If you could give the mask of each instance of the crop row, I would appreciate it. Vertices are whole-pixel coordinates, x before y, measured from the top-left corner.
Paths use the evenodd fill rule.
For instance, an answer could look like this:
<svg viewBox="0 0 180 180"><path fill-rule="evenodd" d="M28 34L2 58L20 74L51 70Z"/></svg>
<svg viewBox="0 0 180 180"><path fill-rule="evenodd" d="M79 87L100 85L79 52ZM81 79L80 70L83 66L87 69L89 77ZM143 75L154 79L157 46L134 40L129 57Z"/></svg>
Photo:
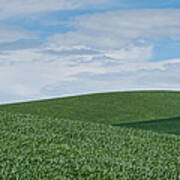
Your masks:
<svg viewBox="0 0 180 180"><path fill-rule="evenodd" d="M122 127L112 127L108 125L99 124L77 121L66 120L51 118L40 118L30 115L25 115L0 112L0 179L5 180L17 179L18 180L24 179L28 180L41 179L47 180L52 179L135 179L180 179L180 136L154 133L154 132L135 129Z"/></svg>

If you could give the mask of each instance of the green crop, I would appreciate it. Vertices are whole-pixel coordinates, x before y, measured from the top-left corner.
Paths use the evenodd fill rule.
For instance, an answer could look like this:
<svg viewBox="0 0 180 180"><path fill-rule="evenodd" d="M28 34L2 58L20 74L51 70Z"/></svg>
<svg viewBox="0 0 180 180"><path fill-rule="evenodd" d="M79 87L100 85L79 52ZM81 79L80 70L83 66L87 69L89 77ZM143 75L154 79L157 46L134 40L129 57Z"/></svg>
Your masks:
<svg viewBox="0 0 180 180"><path fill-rule="evenodd" d="M0 179L5 180L31 180L41 179L45 180L68 179L119 179L125 180L128 179L142 179L146 180L151 179L180 179L180 136L164 134L160 134L149 131L123 127L113 127L109 125L94 123L61 119L48 117L41 118L37 116L30 115L0 112Z"/></svg>
<svg viewBox="0 0 180 180"><path fill-rule="evenodd" d="M78 179L112 179L133 180L140 179L144 180L153 179L180 179L180 92L174 92L158 91L148 92L129 92L109 93L89 95L72 97L7 105L0 106L0 179L5 180L35 180L41 179L45 180Z"/></svg>
<svg viewBox="0 0 180 180"><path fill-rule="evenodd" d="M17 104L1 105L0 107L0 111L4 111L26 113L34 114L42 117L47 116L55 118L61 118L73 120L78 120L110 124L114 124L144 121L180 117L180 92L153 91L142 91L138 92L127 92L107 93L87 95L70 97L38 101L21 103Z"/></svg>
<svg viewBox="0 0 180 180"><path fill-rule="evenodd" d="M26 114L27 113L37 115L42 118L46 116L54 118L77 120L99 123L107 124L117 126L124 124L130 127L132 122L132 127L146 129L165 133L180 134L180 92L156 91L136 91L134 92L125 92L107 93L87 95L71 97L38 101L21 103L16 104L2 105L0 107L1 111L17 112ZM145 122L148 121L144 125L138 122ZM155 122L148 123L150 120Z"/></svg>

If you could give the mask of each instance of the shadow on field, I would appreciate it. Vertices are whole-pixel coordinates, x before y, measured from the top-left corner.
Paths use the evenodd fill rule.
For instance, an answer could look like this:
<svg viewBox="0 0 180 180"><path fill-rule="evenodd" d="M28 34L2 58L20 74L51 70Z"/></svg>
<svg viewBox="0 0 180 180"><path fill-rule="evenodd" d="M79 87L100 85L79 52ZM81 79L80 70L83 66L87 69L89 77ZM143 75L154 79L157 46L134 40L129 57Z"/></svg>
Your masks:
<svg viewBox="0 0 180 180"><path fill-rule="evenodd" d="M130 123L117 124L113 124L112 126L121 127L129 127L141 129L148 130L150 130L161 133L166 133L180 135L180 117L173 117L175 118L161 119L157 120L153 120Z"/></svg>

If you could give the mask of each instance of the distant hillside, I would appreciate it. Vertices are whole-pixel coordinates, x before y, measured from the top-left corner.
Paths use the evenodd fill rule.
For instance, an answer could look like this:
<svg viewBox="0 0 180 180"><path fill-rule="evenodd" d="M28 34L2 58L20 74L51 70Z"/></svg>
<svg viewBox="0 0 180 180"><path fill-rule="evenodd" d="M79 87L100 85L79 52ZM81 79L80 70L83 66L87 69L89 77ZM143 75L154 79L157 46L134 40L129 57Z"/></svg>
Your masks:
<svg viewBox="0 0 180 180"><path fill-rule="evenodd" d="M156 91L137 91L133 92L120 92L106 93L86 95L71 97L63 98L22 103L6 105L0 105L0 111L18 112L23 113L28 113L38 115L42 117L46 116L59 118L64 119L78 120L94 122L109 124L114 125L124 123L154 120L173 118L180 117L180 92Z"/></svg>
<svg viewBox="0 0 180 180"><path fill-rule="evenodd" d="M64 98L5 105L0 106L0 179L4 180L13 179L95 179L180 179L180 92L174 92L150 91L148 92L124 92L95 94Z"/></svg>

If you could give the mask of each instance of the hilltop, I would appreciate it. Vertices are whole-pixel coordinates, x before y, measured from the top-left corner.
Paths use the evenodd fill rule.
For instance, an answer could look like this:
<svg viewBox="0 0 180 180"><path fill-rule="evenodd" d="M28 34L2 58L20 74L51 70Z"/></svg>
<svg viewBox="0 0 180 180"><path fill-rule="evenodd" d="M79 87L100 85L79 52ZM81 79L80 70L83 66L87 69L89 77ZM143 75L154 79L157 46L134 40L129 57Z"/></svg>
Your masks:
<svg viewBox="0 0 180 180"><path fill-rule="evenodd" d="M180 133L179 121L180 113L180 92L162 91L136 91L132 92L119 92L107 93L93 94L78 96L46 100L27 102L14 104L2 105L0 107L0 111L3 111L27 114L32 114L37 115L41 117L48 117L65 119L86 121L91 122L107 124L115 126L120 126L123 124L129 126L129 122L134 127L140 127L146 129L151 129L160 131L165 132L171 132ZM143 121L146 124L142 124Z"/></svg>

